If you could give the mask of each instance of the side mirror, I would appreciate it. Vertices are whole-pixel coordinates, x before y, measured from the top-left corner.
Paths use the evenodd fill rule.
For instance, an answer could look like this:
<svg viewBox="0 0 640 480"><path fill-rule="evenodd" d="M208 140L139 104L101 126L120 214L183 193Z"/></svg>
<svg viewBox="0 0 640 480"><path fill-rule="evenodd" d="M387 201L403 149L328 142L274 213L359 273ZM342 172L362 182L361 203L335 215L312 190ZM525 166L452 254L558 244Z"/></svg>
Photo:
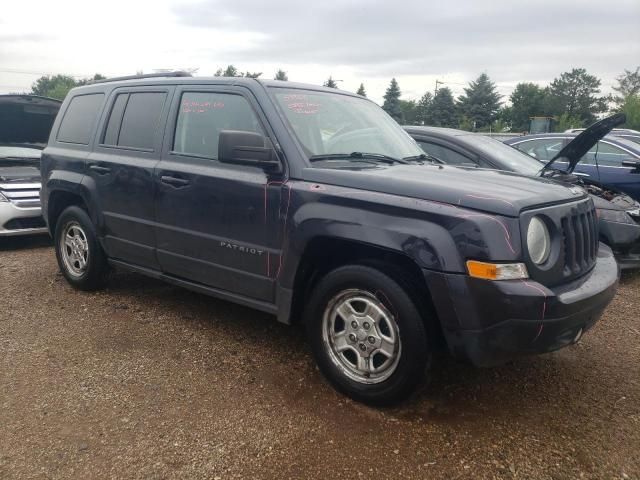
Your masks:
<svg viewBox="0 0 640 480"><path fill-rule="evenodd" d="M261 134L247 131L224 130L219 133L218 158L220 162L260 167L267 171L278 173L281 172L281 164L270 141Z"/></svg>

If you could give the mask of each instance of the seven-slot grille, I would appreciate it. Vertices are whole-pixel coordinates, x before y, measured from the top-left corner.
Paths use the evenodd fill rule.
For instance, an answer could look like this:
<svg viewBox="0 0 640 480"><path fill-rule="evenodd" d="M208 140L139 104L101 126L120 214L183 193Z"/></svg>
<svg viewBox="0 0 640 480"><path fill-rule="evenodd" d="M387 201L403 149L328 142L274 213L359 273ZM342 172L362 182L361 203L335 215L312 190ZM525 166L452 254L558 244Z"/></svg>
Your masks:
<svg viewBox="0 0 640 480"><path fill-rule="evenodd" d="M595 209L592 208L582 212L574 210L568 215L561 219L564 253L564 276L576 276L591 269L595 263L598 251L599 240L598 237L598 220L596 216Z"/></svg>
<svg viewBox="0 0 640 480"><path fill-rule="evenodd" d="M22 208L33 208L40 207L40 199L39 194L41 185L38 183L26 183L22 184L18 183L9 183L5 184L0 184L0 192L5 197L13 204L17 207Z"/></svg>

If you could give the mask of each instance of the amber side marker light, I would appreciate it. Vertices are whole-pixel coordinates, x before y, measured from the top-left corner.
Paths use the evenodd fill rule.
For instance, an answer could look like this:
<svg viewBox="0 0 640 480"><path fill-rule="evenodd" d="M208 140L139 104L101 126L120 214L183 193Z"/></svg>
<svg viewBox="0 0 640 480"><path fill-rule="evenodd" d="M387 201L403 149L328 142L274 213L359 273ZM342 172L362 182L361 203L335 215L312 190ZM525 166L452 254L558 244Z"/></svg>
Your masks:
<svg viewBox="0 0 640 480"><path fill-rule="evenodd" d="M468 272L471 277L479 278L489 280L501 280L524 279L528 278L528 272L526 266L522 263L513 263L505 264L481 262L480 261L468 260L466 263Z"/></svg>

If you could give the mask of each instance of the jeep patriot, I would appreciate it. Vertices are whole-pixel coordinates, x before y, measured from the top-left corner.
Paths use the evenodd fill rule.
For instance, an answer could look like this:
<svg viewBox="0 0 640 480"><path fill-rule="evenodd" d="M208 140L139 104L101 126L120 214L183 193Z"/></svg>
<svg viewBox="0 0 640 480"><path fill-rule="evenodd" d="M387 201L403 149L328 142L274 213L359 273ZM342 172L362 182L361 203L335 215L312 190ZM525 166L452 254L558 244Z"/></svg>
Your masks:
<svg viewBox="0 0 640 480"><path fill-rule="evenodd" d="M552 351L574 343L595 323L615 293L619 272L610 249L599 243L594 205L583 189L540 178L529 178L508 172L472 169L434 164L400 126L371 100L339 90L293 83L242 78L196 78L179 73L112 79L73 89L63 103L42 156L42 207L63 276L77 289L92 290L104 286L111 268L126 269L270 313L283 323L304 323L313 355L322 373L337 389L357 400L380 405L404 399L424 377L434 351L441 348L480 367L498 364L519 355Z"/></svg>

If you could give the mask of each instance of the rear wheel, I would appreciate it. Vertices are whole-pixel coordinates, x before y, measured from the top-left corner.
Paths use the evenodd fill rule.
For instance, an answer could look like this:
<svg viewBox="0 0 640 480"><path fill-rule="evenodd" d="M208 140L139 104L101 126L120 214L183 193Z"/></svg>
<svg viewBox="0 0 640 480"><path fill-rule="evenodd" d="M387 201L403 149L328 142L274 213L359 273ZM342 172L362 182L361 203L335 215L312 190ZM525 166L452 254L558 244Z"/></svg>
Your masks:
<svg viewBox="0 0 640 480"><path fill-rule="evenodd" d="M55 236L55 244L57 260L61 271L69 283L76 288L83 290L94 290L105 286L108 277L109 269L106 257L97 239L93 225L87 213L77 206L71 206L64 210L56 223Z"/></svg>
<svg viewBox="0 0 640 480"><path fill-rule="evenodd" d="M305 314L310 343L316 360L322 372L336 388L358 401L380 405L392 403L403 399L413 391L423 377L431 352L422 317L408 294L395 280L375 268L357 265L339 267L325 276L314 290Z"/></svg>

